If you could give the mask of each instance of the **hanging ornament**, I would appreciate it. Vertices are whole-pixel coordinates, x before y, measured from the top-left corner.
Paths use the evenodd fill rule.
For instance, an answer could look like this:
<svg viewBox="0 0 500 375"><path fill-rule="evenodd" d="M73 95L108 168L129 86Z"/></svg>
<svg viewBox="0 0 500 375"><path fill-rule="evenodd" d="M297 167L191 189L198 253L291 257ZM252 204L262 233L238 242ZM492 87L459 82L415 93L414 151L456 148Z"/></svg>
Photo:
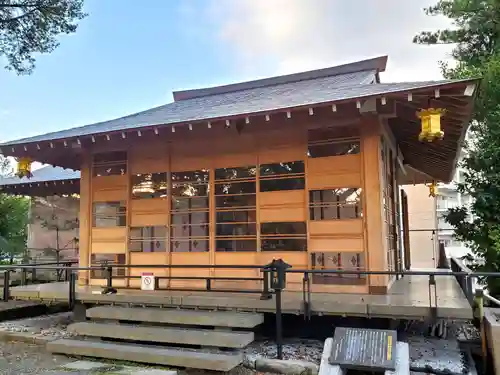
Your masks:
<svg viewBox="0 0 500 375"><path fill-rule="evenodd" d="M420 110L416 113L417 117L421 119L421 131L418 138L420 142L421 141L433 142L434 141L443 139L444 133L441 129L441 116L445 113L445 109L439 108L428 108Z"/></svg>
<svg viewBox="0 0 500 375"><path fill-rule="evenodd" d="M436 197L438 194L438 189L436 181L433 181L432 183L428 185L429 191L429 197Z"/></svg>
<svg viewBox="0 0 500 375"><path fill-rule="evenodd" d="M17 163L17 170L16 175L20 178L26 177L31 179L32 175L31 169L32 165L32 159L27 157L24 157L20 158L16 158Z"/></svg>

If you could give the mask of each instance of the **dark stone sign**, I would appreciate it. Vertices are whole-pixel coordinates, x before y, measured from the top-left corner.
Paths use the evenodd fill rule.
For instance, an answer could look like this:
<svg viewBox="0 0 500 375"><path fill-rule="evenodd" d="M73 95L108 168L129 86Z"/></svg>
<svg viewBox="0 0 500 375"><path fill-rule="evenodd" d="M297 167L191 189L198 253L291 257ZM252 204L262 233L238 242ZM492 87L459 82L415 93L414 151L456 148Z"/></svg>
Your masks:
<svg viewBox="0 0 500 375"><path fill-rule="evenodd" d="M339 366L346 369L367 370L390 370L394 371L396 363L395 358L395 352L397 337L397 332L393 330L386 330L364 329L336 327L334 336L332 350L329 360L330 364Z"/></svg>

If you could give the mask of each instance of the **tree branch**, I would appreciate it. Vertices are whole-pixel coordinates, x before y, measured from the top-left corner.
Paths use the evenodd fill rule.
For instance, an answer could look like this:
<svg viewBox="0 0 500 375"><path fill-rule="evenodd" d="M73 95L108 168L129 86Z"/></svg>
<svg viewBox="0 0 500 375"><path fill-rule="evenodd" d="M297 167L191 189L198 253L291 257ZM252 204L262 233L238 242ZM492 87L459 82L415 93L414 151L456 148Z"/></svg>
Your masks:
<svg viewBox="0 0 500 375"><path fill-rule="evenodd" d="M33 9L13 18L9 18L2 20L0 20L0 24L6 24L16 22L32 14L37 11L41 11L42 8L43 10L43 6L41 6Z"/></svg>

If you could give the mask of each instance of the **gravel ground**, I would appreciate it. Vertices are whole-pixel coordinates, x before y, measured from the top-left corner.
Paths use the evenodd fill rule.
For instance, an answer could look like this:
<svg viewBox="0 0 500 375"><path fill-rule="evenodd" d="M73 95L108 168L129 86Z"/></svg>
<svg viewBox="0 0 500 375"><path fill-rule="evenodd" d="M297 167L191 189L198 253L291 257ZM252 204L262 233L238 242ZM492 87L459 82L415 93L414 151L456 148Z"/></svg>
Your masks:
<svg viewBox="0 0 500 375"><path fill-rule="evenodd" d="M10 342L0 342L0 375L8 375L42 374L47 371L74 361L69 357L53 355L45 351L42 346L22 343Z"/></svg>
<svg viewBox="0 0 500 375"><path fill-rule="evenodd" d="M457 339L474 340L478 338L478 332L472 325L455 322L449 322L444 330L429 330L428 325L421 322L414 322L403 329L403 340L410 343L411 362L414 368L423 368L430 366L441 371L446 370L459 374L464 372L468 366L463 353L458 346ZM58 356L45 352L42 346L18 343L0 343L0 374L44 374L43 370L51 369L75 360L64 356ZM72 321L72 313L61 313L12 321L0 322L0 331L30 333L35 337L66 338L72 336L66 329ZM323 348L323 341L298 339L288 339L284 341L283 356L285 360L298 360L307 361L319 364ZM276 346L273 340L257 340L248 346L244 351L247 356L251 358L259 357L276 358ZM231 371L230 375L252 375L253 371L239 367ZM203 375L205 371L190 370L178 373L182 375Z"/></svg>

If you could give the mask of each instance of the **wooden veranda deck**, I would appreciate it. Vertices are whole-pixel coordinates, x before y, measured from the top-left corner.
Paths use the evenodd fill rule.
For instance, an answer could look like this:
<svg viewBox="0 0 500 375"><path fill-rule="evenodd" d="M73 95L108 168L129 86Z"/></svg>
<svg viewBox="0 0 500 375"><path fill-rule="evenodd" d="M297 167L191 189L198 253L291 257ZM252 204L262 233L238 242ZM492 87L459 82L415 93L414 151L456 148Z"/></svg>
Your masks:
<svg viewBox="0 0 500 375"><path fill-rule="evenodd" d="M370 317L378 317L400 319L425 319L431 315L434 305L434 298L429 302L428 276L406 275L394 284L387 295L345 294L311 293L311 314ZM203 292L153 291L149 292L129 289L118 290L117 294L101 294L102 287L77 287L76 301L93 304L120 304L231 310L266 312L275 313L275 299L260 300L260 294L252 294L217 292ZM436 277L437 305L437 318L472 320L472 309L454 277L447 275ZM11 299L41 301L46 303L68 300L69 283L65 282L11 287ZM282 308L284 313L295 314L303 314L303 297L301 292L291 292L283 291Z"/></svg>

